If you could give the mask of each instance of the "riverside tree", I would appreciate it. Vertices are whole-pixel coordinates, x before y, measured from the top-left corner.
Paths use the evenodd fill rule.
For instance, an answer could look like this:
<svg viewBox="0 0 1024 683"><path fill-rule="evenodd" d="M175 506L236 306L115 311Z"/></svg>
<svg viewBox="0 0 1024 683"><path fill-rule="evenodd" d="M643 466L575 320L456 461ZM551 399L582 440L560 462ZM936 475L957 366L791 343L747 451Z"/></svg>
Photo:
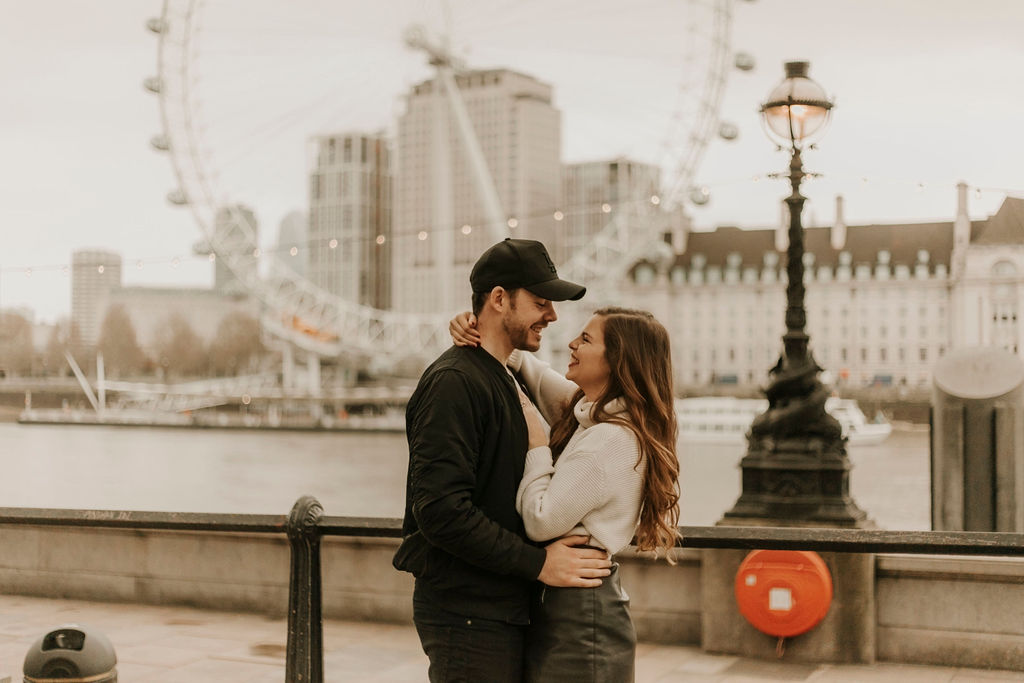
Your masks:
<svg viewBox="0 0 1024 683"><path fill-rule="evenodd" d="M20 314L11 312L0 313L0 368L6 376L18 375L25 376L31 374L34 351L32 339L32 327L30 322Z"/></svg>
<svg viewBox="0 0 1024 683"><path fill-rule="evenodd" d="M114 305L108 309L101 326L97 350L103 354L105 369L113 376L124 376L138 373L147 364L147 359L138 342L136 333L130 317L122 305Z"/></svg>
<svg viewBox="0 0 1024 683"><path fill-rule="evenodd" d="M213 375L233 375L253 370L265 351L260 335L260 323L255 317L242 312L233 312L226 315L221 321L209 349L209 369Z"/></svg>
<svg viewBox="0 0 1024 683"><path fill-rule="evenodd" d="M156 347L157 351L157 362L167 376L196 376L205 374L208 365L205 347L202 340L180 313L174 313L166 319L157 335Z"/></svg>

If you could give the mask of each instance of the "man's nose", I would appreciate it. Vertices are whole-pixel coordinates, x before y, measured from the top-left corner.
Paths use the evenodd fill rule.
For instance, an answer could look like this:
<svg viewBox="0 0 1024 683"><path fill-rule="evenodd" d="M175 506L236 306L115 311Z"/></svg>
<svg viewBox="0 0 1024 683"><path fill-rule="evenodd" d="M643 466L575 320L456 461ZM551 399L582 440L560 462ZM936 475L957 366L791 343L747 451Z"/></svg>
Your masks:
<svg viewBox="0 0 1024 683"><path fill-rule="evenodd" d="M553 305L549 301L545 315L545 319L549 322L554 322L558 318L557 314Z"/></svg>

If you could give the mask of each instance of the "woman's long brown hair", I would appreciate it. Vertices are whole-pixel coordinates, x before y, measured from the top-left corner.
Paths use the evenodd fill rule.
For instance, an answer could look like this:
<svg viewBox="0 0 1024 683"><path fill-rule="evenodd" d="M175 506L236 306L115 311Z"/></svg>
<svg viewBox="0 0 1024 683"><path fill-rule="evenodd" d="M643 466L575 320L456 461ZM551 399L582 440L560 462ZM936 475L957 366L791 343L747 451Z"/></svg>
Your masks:
<svg viewBox="0 0 1024 683"><path fill-rule="evenodd" d="M605 357L610 369L609 383L591 411L593 421L621 424L632 430L638 439L640 455L636 467L646 460L639 524L636 533L637 546L641 551L664 550L670 563L674 563L671 551L678 538L679 464L676 452L677 426L674 404L670 342L666 329L650 312L614 307L598 309L595 314L603 319ZM581 389L570 401L552 427L550 445L556 459L566 447L578 424L573 414L573 407L584 396ZM629 419L608 412L605 406L614 399L623 399Z"/></svg>

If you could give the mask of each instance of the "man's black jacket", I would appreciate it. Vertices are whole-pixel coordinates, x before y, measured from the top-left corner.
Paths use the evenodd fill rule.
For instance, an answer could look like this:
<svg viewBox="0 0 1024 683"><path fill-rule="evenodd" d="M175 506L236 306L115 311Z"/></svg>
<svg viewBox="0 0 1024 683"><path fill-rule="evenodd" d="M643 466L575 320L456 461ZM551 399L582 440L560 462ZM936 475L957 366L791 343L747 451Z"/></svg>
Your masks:
<svg viewBox="0 0 1024 683"><path fill-rule="evenodd" d="M502 364L482 348L451 347L426 369L407 406L406 425L410 455L402 542L393 560L394 567L417 576L417 591L439 606L459 614L517 623L528 623L530 585L544 567L545 551L526 540L522 521L515 508L516 493L523 473L529 435L514 380Z"/></svg>

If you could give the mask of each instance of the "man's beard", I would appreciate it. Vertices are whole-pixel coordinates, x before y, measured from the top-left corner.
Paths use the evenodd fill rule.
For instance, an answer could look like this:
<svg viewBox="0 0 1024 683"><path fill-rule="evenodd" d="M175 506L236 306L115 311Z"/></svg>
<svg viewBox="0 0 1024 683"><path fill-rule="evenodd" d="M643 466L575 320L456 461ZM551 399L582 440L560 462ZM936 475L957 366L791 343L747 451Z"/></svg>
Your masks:
<svg viewBox="0 0 1024 683"><path fill-rule="evenodd" d="M528 351L537 351L540 344L532 342L530 334L530 326L524 323L517 321L513 321L507 316L502 322L503 329L508 336L510 342L513 348Z"/></svg>

